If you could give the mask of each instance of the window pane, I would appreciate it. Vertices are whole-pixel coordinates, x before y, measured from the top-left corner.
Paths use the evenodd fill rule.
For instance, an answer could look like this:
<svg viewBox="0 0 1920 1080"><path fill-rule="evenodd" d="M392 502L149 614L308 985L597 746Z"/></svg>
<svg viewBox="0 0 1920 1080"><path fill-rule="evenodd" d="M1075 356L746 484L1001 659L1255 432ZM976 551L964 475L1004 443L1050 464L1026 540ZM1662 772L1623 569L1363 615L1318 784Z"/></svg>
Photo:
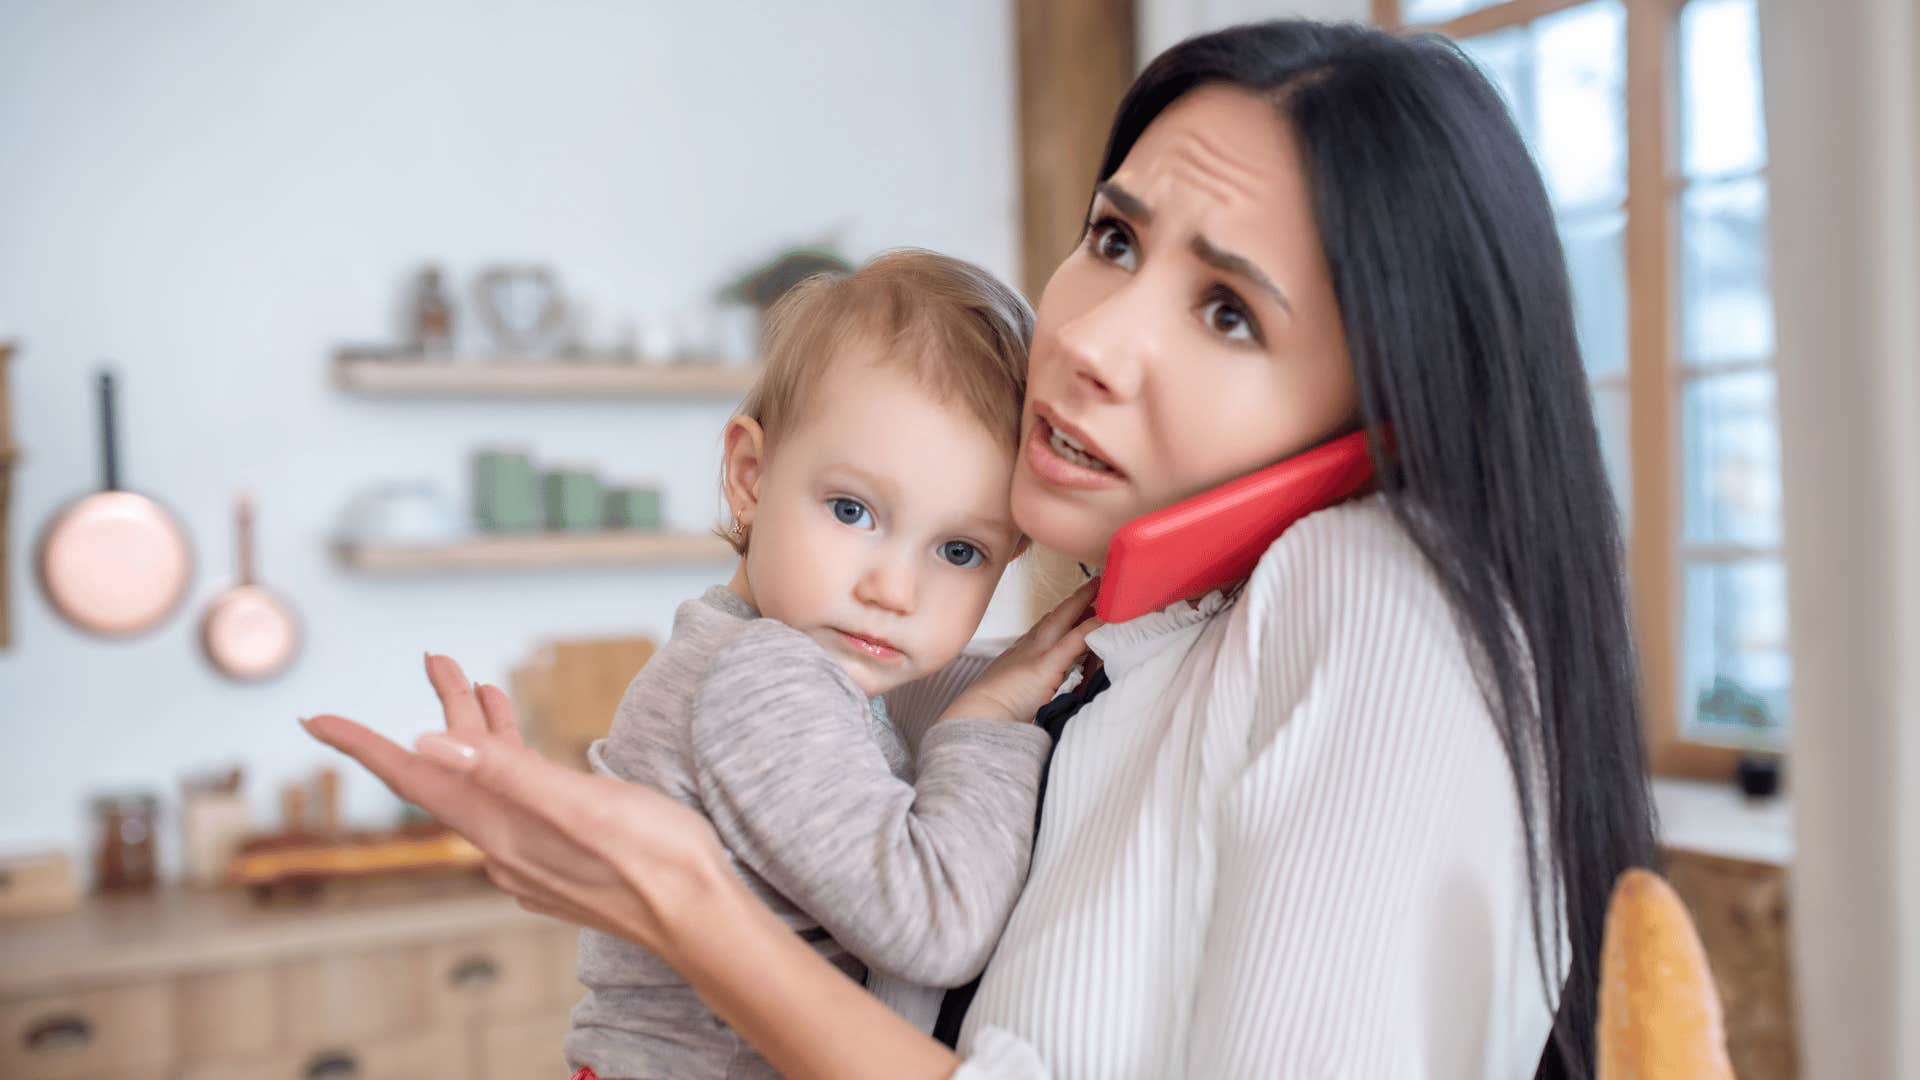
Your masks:
<svg viewBox="0 0 1920 1080"><path fill-rule="evenodd" d="M1531 133L1548 189L1556 207L1614 206L1625 197L1625 13L1621 0L1595 0L1534 22L1537 129Z"/></svg>
<svg viewBox="0 0 1920 1080"><path fill-rule="evenodd" d="M1778 559L1769 558L1727 563L1690 562L1685 571L1686 674L1682 712L1685 738L1773 747L1783 746L1789 719L1790 667L1784 569Z"/></svg>
<svg viewBox="0 0 1920 1080"><path fill-rule="evenodd" d="M1680 31L1682 168L1689 177L1753 170L1765 164L1766 148L1763 118L1755 0L1693 0L1681 10Z"/></svg>
<svg viewBox="0 0 1920 1080"><path fill-rule="evenodd" d="M1404 0L1401 15L1404 22L1412 24L1440 22L1502 2L1502 0Z"/></svg>
<svg viewBox="0 0 1920 1080"><path fill-rule="evenodd" d="M1593 406L1605 465L1620 513L1623 533L1630 527L1631 496L1629 406L1626 388L1620 385L1593 388Z"/></svg>
<svg viewBox="0 0 1920 1080"><path fill-rule="evenodd" d="M1562 221L1561 230L1575 305L1576 326L1583 359L1591 376L1600 377L1625 371L1628 347L1624 238L1625 213L1614 211Z"/></svg>
<svg viewBox="0 0 1920 1080"><path fill-rule="evenodd" d="M1686 362L1695 365L1772 359L1774 348L1774 323L1770 292L1769 248L1767 234L1768 193L1765 179L1751 178L1725 183L1696 185L1685 190L1681 200L1681 317Z"/></svg>
<svg viewBox="0 0 1920 1080"><path fill-rule="evenodd" d="M1780 543L1781 485L1774 374L1769 370L1692 378L1683 389L1685 533L1688 543L1775 546Z"/></svg>

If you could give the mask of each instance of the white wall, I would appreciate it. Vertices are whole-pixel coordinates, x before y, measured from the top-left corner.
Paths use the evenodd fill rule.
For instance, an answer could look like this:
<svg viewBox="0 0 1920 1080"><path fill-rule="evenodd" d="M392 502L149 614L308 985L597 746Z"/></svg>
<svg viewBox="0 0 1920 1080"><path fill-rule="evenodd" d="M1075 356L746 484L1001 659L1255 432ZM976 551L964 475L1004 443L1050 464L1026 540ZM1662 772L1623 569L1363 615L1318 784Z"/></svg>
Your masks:
<svg viewBox="0 0 1920 1080"><path fill-rule="evenodd" d="M18 644L0 657L0 849L56 844L83 852L86 794L129 785L172 791L184 768L241 760L262 813L279 781L328 760L295 726L295 716L337 710L397 734L421 731L435 715L419 669L423 648L454 654L479 678L500 680L541 636L666 630L673 607L720 570L370 581L336 570L323 549L337 512L354 492L387 478L423 476L463 498L465 453L478 442L514 439L545 458L594 460L616 473L664 480L672 525L709 525L722 405L409 403L350 399L328 388L324 366L335 343L386 338L403 274L425 257L444 261L461 284L478 264L505 257L547 260L582 294L647 318L675 309L781 243L839 231L853 254L913 243L969 257L1006 276L1016 268L1017 212L1011 23L1006 5L866 2L639 4L604 0L297 4L44 2L0 4L0 333L21 340L13 381L18 440L29 457L16 475L10 574ZM190 607L157 633L124 645L91 641L52 618L28 572L33 536L61 503L96 482L90 372L106 356L123 371L124 478L183 515L201 559ZM196 652L197 606L231 577L229 495L242 484L259 493L262 576L300 606L311 638L295 670L266 687L238 687L214 676ZM363 818L392 808L375 782L350 774L347 807ZM1021 606L1015 594L987 629L1016 629Z"/></svg>
<svg viewBox="0 0 1920 1080"><path fill-rule="evenodd" d="M1168 47L1190 36L1242 23L1276 18L1295 17L1337 22L1346 21L1371 22L1371 0L1137 0L1136 7L1138 60L1142 66Z"/></svg>
<svg viewBox="0 0 1920 1080"><path fill-rule="evenodd" d="M1763 0L1760 6L1773 194L1774 290L1778 312L1785 519L1795 672L1793 741L1789 763L1797 828L1793 927L1804 1075L1812 1077L1909 1077L1920 1075L1920 495L1920 205L1920 82L1912 62L1920 47L1920 14L1910 0L1833 0L1821 5Z"/></svg>

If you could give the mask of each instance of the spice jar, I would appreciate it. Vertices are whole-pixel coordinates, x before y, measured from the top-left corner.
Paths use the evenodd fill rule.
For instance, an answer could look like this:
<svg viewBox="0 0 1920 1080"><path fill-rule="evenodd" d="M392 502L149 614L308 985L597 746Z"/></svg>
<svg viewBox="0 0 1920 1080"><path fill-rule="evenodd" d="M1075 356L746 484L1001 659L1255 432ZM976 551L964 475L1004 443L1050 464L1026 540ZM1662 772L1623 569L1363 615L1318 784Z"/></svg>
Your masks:
<svg viewBox="0 0 1920 1080"><path fill-rule="evenodd" d="M113 892L150 890L157 882L156 831L159 800L152 793L134 792L99 796L91 803L98 833L96 853L96 884L99 891Z"/></svg>

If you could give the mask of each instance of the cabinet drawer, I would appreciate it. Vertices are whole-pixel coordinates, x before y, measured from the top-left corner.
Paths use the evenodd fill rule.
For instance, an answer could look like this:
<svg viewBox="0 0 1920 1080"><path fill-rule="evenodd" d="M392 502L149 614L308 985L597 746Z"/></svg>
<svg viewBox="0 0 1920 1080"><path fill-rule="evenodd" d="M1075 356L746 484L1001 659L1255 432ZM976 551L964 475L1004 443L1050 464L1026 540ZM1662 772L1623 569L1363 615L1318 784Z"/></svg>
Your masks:
<svg viewBox="0 0 1920 1080"><path fill-rule="evenodd" d="M569 1029L568 1015L564 1012L556 1012L549 1015L489 1025L479 1033L479 1058L475 1075L480 1080L559 1080L568 1074L562 1051L562 1042Z"/></svg>
<svg viewBox="0 0 1920 1080"><path fill-rule="evenodd" d="M279 1025L273 970L265 966L191 975L181 978L176 985L178 1048L181 1060L188 1063L225 1059L251 1058L267 1055L279 1045Z"/></svg>
<svg viewBox="0 0 1920 1080"><path fill-rule="evenodd" d="M548 943L541 930L503 933L439 943L428 948L430 993L433 1015L438 1023L483 1018L526 1016L531 1008L547 1004L557 996Z"/></svg>
<svg viewBox="0 0 1920 1080"><path fill-rule="evenodd" d="M316 957L286 965L275 971L276 1005L282 1021L279 1045L290 1053L304 1053L346 1041L362 1041L424 1029L430 1016L426 948L414 947Z"/></svg>
<svg viewBox="0 0 1920 1080"><path fill-rule="evenodd" d="M245 1061L208 1063L192 1066L176 1074L176 1080L423 1080L472 1076L471 1046L461 1033L444 1028L419 1035L397 1038L342 1042L299 1053Z"/></svg>
<svg viewBox="0 0 1920 1080"><path fill-rule="evenodd" d="M163 1069L174 1060L171 989L164 983L145 983L92 991L11 1000L0 1004L0 1075L12 1080L51 1080L134 1075Z"/></svg>

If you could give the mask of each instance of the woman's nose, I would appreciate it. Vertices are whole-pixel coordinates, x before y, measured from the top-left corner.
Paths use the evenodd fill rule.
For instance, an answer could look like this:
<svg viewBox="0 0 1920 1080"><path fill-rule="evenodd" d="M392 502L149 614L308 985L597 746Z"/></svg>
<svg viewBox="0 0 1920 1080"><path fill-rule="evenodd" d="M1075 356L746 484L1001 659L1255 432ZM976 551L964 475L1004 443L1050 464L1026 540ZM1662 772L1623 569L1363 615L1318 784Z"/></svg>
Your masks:
<svg viewBox="0 0 1920 1080"><path fill-rule="evenodd" d="M1077 385L1110 401L1132 400L1140 391L1144 370L1143 358L1151 344L1152 329L1138 297L1129 298L1129 290L1123 289L1111 293L1066 323L1057 334L1061 352Z"/></svg>
<svg viewBox="0 0 1920 1080"><path fill-rule="evenodd" d="M917 578L911 558L902 553L889 552L884 554L865 570L856 583L855 599L864 605L897 615L911 614L915 606L917 587Z"/></svg>

